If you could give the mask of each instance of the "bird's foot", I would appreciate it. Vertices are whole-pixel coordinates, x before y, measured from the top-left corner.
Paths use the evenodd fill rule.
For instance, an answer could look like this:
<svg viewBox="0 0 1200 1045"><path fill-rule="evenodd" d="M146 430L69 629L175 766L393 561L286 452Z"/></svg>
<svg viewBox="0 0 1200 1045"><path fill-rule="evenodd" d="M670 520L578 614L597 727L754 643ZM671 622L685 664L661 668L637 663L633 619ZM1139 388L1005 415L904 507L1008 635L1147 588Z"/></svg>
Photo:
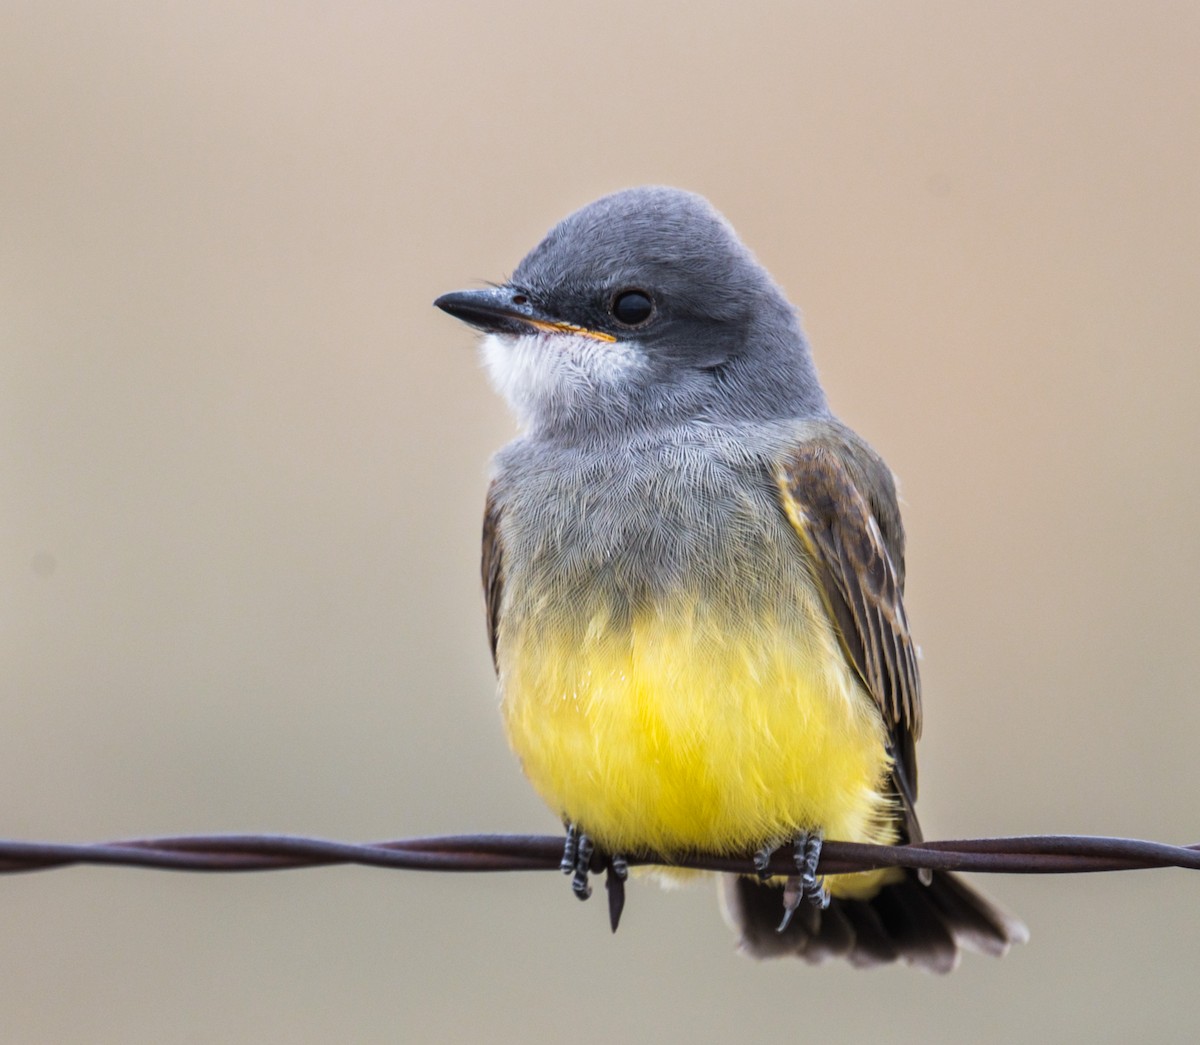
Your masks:
<svg viewBox="0 0 1200 1045"><path fill-rule="evenodd" d="M801 903L806 902L820 909L828 908L830 901L830 895L816 872L824 839L819 831L802 833L794 842L794 861L799 874L788 877L784 891L784 916L776 932L784 932Z"/></svg>
<svg viewBox="0 0 1200 1045"><path fill-rule="evenodd" d="M588 836L580 831L574 824L569 824L567 828L563 854L560 866L562 873L572 876L572 891L581 900L587 900L591 895L591 888L588 880L594 851L594 844Z"/></svg>
<svg viewBox="0 0 1200 1045"><path fill-rule="evenodd" d="M760 881L765 881L772 877L772 875L769 869L770 861L774 853L776 846L768 844L756 851L753 857L753 865Z"/></svg>
<svg viewBox="0 0 1200 1045"><path fill-rule="evenodd" d="M590 837L573 824L568 824L560 868L563 873L572 876L572 890L578 899L587 900L592 894L589 878L590 873L603 867L606 871L606 886L611 929L616 933L625 901L625 885L629 872L628 864L625 858L619 855L598 854Z"/></svg>

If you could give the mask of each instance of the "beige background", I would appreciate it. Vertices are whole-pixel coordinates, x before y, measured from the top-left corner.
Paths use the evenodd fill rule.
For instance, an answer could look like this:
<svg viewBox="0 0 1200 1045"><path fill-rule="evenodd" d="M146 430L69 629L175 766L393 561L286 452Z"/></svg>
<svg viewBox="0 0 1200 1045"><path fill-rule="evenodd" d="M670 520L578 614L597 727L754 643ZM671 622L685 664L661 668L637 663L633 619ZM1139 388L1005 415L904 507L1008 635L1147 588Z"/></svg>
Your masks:
<svg viewBox="0 0 1200 1045"><path fill-rule="evenodd" d="M921 811L931 837L1076 830L1189 842L1200 838L1197 673L1200 662L1200 321L1200 9L1193 3L429 4L4 3L0 17L0 836L84 841L154 833L273 830L357 839L472 830L553 830L506 749L495 710L477 586L478 531L487 457L513 430L476 364L468 331L429 307L437 293L505 275L558 217L602 192L645 181L684 185L711 197L801 306L834 407L878 446L901 476L911 539L909 607L926 657ZM464 878L348 869L224 878L83 868L0 880L0 1040L37 1041L1181 1041L1194 1033L1200 948L1200 878L1176 871L1084 878L995 878L986 887L1029 921L1034 941L999 963L970 956L952 977L749 962L735 955L708 886L672 893L635 885L620 935L550 875Z"/></svg>

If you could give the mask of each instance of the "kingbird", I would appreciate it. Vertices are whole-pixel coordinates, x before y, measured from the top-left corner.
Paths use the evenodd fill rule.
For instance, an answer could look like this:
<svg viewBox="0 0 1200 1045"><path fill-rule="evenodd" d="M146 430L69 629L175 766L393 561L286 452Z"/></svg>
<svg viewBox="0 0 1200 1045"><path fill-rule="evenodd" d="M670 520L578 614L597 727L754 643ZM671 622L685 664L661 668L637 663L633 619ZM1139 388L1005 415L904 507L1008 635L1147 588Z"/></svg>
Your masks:
<svg viewBox="0 0 1200 1045"><path fill-rule="evenodd" d="M485 514L482 567L488 628L508 739L534 787L567 827L566 867L584 899L594 846L621 873L621 854L755 854L758 868L782 845L794 847L795 874L724 876L723 907L745 950L756 956L795 954L813 963L840 956L861 967L900 960L940 972L955 966L961 944L995 955L1027 937L1024 927L952 874L889 869L841 875L816 875L822 838L888 844L919 841L915 744L922 726L917 655L904 609L904 537L893 476L878 454L830 411L794 307L721 216L697 194L648 186L607 195L561 220L501 285L446 294L434 304L484 332L484 367L520 422L522 434L495 455Z"/></svg>

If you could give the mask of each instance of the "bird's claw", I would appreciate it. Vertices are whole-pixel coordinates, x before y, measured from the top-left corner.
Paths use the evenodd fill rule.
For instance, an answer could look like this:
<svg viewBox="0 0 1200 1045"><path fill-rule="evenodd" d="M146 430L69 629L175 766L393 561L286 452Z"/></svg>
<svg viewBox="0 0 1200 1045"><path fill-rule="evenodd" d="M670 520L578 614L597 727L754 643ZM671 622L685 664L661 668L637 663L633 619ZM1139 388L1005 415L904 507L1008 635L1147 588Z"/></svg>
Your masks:
<svg viewBox="0 0 1200 1045"><path fill-rule="evenodd" d="M784 891L784 916L776 932L784 933L802 901L824 910L830 905L830 895L817 873L823 839L821 832L805 832L794 841L794 861L799 874L788 877Z"/></svg>
<svg viewBox="0 0 1200 1045"><path fill-rule="evenodd" d="M605 886L608 897L610 924L614 933L618 927L625 900L625 883L629 876L628 860L619 855L604 855L597 861L597 851L590 837L573 824L568 824L560 868L563 873L571 876L572 891L579 900L587 900L592 894L589 878L592 871L606 870Z"/></svg>
<svg viewBox="0 0 1200 1045"><path fill-rule="evenodd" d="M769 869L770 861L775 850L774 846L767 844L756 851L753 857L753 864L758 876L760 880L765 881L771 877L771 873Z"/></svg>
<svg viewBox="0 0 1200 1045"><path fill-rule="evenodd" d="M576 866L579 842L579 830L572 824L567 826L563 854L560 864L560 869L563 874L572 874Z"/></svg>
<svg viewBox="0 0 1200 1045"><path fill-rule="evenodd" d="M568 830L561 867L564 873L572 876L571 887L577 898L581 900L587 900L592 892L589 881L594 845L590 838L572 826Z"/></svg>

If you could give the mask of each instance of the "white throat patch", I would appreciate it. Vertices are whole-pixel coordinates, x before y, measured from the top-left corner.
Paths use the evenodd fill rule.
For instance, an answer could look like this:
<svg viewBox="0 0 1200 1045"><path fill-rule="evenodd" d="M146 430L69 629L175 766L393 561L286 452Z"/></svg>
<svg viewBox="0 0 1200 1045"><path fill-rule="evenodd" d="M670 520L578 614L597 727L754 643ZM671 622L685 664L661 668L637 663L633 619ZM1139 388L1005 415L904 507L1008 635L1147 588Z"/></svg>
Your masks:
<svg viewBox="0 0 1200 1045"><path fill-rule="evenodd" d="M523 427L528 427L537 417L568 409L584 400L602 399L647 362L635 341L604 342L585 336L554 332L537 332L518 336L489 334L484 337L481 346L482 360L494 387L507 401Z"/></svg>

